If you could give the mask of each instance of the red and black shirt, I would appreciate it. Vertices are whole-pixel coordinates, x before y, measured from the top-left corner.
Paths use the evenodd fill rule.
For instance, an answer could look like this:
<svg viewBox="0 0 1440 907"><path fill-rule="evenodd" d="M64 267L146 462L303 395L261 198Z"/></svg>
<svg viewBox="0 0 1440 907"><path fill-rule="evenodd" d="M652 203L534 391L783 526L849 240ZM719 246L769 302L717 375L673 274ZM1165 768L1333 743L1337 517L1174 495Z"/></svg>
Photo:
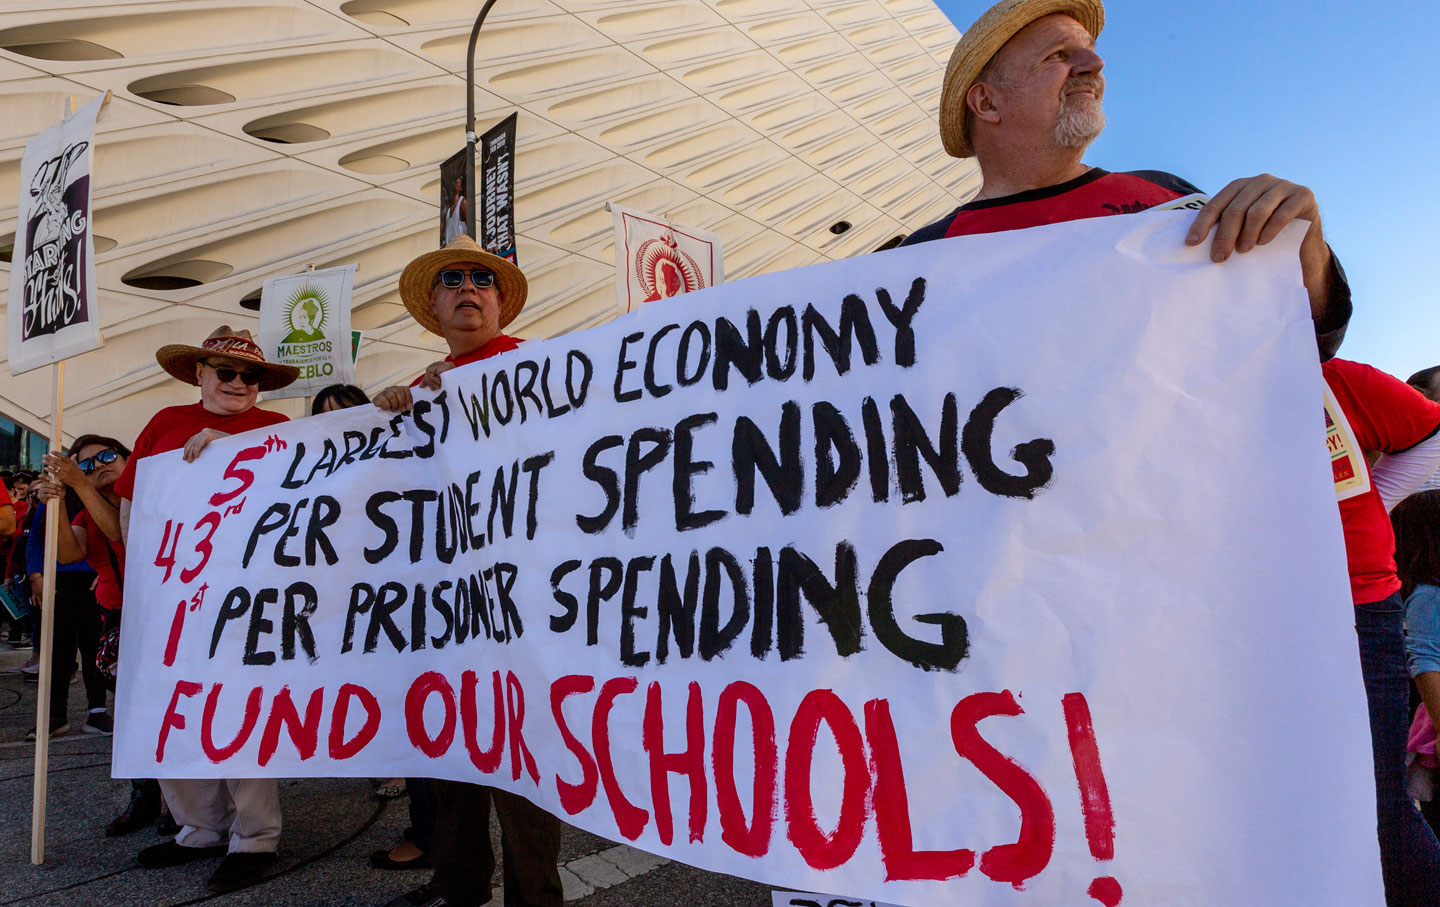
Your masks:
<svg viewBox="0 0 1440 907"><path fill-rule="evenodd" d="M900 245L910 245L942 238L1006 231L1088 218L1134 213L1157 208L1201 208L1209 199L1194 185L1168 172L1148 170L1114 173L1094 167L1077 178L1059 184L1000 197L969 202L936 222L914 232ZM1315 326L1322 361L1331 358L1338 349L1352 312L1351 292L1343 270L1332 253L1331 297L1327 302L1325 318Z"/></svg>

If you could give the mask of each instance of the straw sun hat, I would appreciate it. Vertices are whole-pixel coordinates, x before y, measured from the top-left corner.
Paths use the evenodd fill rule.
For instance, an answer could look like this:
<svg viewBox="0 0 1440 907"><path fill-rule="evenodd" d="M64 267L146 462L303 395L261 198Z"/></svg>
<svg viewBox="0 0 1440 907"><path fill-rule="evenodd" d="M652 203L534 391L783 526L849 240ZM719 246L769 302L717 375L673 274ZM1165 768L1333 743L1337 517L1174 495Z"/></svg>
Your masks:
<svg viewBox="0 0 1440 907"><path fill-rule="evenodd" d="M402 273L399 284L402 301L415 320L432 333L439 335L442 331L437 319L431 311L430 292L440 271L462 262L473 262L493 272L501 295L499 325L501 330L517 316L525 304L528 292L528 283L520 269L509 261L486 251L468 235L462 233L451 241L445 248L423 254L410 262Z"/></svg>
<svg viewBox="0 0 1440 907"><path fill-rule="evenodd" d="M198 386L195 365L202 360L219 359L231 360L239 366L254 365L259 367L261 376L258 386L261 391L277 390L290 384L298 378L299 368L266 361L262 349L253 339L249 330L234 330L228 325L221 325L199 347L182 344L172 344L161 347L156 353L157 362L172 376L185 383Z"/></svg>
<svg viewBox="0 0 1440 907"><path fill-rule="evenodd" d="M978 19L962 36L951 55L944 79L939 118L941 138L947 153L958 158L972 157L975 153L965 126L965 96L994 55L1019 31L1032 22L1047 15L1061 13L1071 16L1096 39L1104 27L1104 9L1100 0L1001 0Z"/></svg>

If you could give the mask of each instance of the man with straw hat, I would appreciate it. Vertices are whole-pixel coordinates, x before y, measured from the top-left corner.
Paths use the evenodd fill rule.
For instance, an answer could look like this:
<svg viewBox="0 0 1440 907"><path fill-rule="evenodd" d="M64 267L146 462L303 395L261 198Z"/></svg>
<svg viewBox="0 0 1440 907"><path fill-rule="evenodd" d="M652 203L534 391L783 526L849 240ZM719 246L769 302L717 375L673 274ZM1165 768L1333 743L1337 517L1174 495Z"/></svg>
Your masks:
<svg viewBox="0 0 1440 907"><path fill-rule="evenodd" d="M430 883L389 901L391 907L476 907L489 901L495 861L489 835L489 817L492 802L502 827L504 903L509 907L561 907L564 895L558 869L561 821L524 798L501 789L472 784L436 780L437 812L430 858L435 871ZM516 349L521 341L502 332L525 305L529 285L519 268L507 260L485 251L463 232L444 248L415 258L402 272L399 289L406 308L423 327L445 339L450 353L411 384L438 390L444 371ZM403 412L412 408L411 388L394 386L376 395L375 404L386 411Z"/></svg>
<svg viewBox="0 0 1440 907"><path fill-rule="evenodd" d="M429 365L424 374L410 385L439 389L441 372L516 349L521 341L503 333L503 329L521 312L528 294L528 282L519 268L508 260L488 252L463 232L442 249L421 255L408 264L400 277L400 293L407 310L425 329L444 338L450 351L444 360ZM396 385L380 392L373 402L386 411L403 412L412 408L410 388Z"/></svg>
<svg viewBox="0 0 1440 907"><path fill-rule="evenodd" d="M279 389L293 382L299 374L295 367L268 362L249 333L222 324L198 346L171 344L158 349L155 359L172 377L201 389L199 403L169 407L156 413L141 431L128 462L112 488L120 497L121 532L128 537L130 507L134 492L136 463L146 456L183 448L186 463L195 460L211 440L287 421L287 416L255 407L258 391ZM212 892L230 891L253 883L274 865L282 821L276 780L272 779L163 779L159 785L174 818L182 827L176 838L141 850L136 859L144 867L167 867L213 856L226 855L207 883Z"/></svg>
<svg viewBox="0 0 1440 907"><path fill-rule="evenodd" d="M938 124L946 152L958 158L977 157L984 183L976 198L939 221L915 232L903 244L1158 208L1199 208L1186 242L1197 246L1216 227L1210 255L1217 264L1269 241L1297 218L1310 225L1299 251L1322 359L1329 359L1339 347L1351 312L1350 289L1323 236L1318 208L1311 190L1267 174L1233 181L1209 201L1192 184L1160 170L1113 173L1082 163L1084 151L1103 129L1104 63L1094 45L1105 24L1101 0L1002 0L978 19L956 45L945 73Z"/></svg>

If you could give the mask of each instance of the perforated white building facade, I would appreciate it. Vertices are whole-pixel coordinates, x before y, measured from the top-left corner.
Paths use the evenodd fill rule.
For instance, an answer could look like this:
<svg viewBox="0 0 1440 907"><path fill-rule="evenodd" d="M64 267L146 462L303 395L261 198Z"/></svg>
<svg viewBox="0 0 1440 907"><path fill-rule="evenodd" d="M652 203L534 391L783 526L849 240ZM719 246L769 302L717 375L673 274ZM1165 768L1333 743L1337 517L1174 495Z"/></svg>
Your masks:
<svg viewBox="0 0 1440 907"><path fill-rule="evenodd" d="M197 342L221 322L256 330L255 301L267 277L357 261L352 322L367 335L357 368L367 390L410 379L443 352L443 342L414 324L400 304L395 283L406 261L437 244L438 163L463 146L465 46L480 0L47 0L0 7L0 266L7 267L15 228L20 158L25 142L60 116L66 98L114 92L96 133L94 227L105 348L72 361L67 380L65 433L101 432L129 442L154 410L197 397L158 368L152 353L166 342ZM519 109L516 204L520 262L531 282L530 304L510 329L524 337L552 336L598 324L614 315L613 263L607 200L657 212L723 236L728 280L875 250L960 204L978 188L978 171L943 154L935 124L943 67L959 33L929 0L498 0L479 39L476 82L478 132ZM51 407L48 369L13 377L0 361L0 413L42 431ZM295 414L300 400L269 404Z"/></svg>

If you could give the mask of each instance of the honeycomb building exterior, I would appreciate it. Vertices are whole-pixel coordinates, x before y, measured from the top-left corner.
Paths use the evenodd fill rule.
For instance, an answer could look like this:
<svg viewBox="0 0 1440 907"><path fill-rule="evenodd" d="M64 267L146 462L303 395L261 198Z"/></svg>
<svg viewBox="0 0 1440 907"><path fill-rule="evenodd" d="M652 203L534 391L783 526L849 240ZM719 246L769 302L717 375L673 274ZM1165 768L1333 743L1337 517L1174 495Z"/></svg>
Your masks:
<svg viewBox="0 0 1440 907"><path fill-rule="evenodd" d="M129 442L155 409L196 400L196 391L161 372L152 354L166 342L196 343L221 322L257 330L260 286L269 277L356 262L352 326L366 333L356 370L367 391L410 379L443 353L443 341L410 320L397 296L398 273L412 257L437 245L440 162L464 145L466 43L480 0L156 0L122 3L87 0L9 0L0 13L0 267L10 267L23 145L62 115L66 99L113 93L95 133L93 224L104 348L70 361L67 373L65 435L99 431ZM524 337L549 337L599 324L616 313L609 200L714 230L724 238L727 280L875 251L960 204L979 188L975 166L944 155L935 125L944 65L959 33L930 0L498 0L481 34L476 57L477 132L519 110L515 199L519 260L531 283L530 303L509 330ZM0 362L0 415L44 435L50 415L50 369L15 376ZM300 399L265 404L298 415Z"/></svg>

